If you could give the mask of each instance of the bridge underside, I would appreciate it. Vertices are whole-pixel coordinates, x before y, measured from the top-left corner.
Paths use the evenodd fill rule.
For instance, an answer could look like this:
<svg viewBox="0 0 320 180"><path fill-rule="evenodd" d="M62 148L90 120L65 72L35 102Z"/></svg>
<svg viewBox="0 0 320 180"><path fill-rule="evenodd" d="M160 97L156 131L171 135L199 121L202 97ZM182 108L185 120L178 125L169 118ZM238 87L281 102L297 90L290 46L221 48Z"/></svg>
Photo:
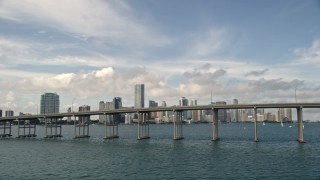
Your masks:
<svg viewBox="0 0 320 180"><path fill-rule="evenodd" d="M104 139L110 139L119 138L118 133L118 125L119 124L115 123L114 115L104 115L106 116L105 127L106 131L106 135L105 135Z"/></svg>

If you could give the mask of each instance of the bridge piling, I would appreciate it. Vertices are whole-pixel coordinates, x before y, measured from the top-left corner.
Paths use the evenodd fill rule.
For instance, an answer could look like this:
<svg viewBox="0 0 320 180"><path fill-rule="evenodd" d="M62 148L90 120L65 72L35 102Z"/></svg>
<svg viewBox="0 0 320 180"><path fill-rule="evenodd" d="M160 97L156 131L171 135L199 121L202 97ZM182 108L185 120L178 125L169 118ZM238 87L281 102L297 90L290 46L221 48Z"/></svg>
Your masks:
<svg viewBox="0 0 320 180"><path fill-rule="evenodd" d="M148 120L146 116L148 114L144 113L139 113L138 111L138 136L137 140L148 139L150 138L149 133L149 125Z"/></svg>
<svg viewBox="0 0 320 180"><path fill-rule="evenodd" d="M74 139L84 138L88 138L90 137L89 134L90 117L90 115L83 115L78 117L78 121L76 121L76 116L75 119L74 123L75 129L75 135ZM78 128L78 132L77 130Z"/></svg>
<svg viewBox="0 0 320 180"><path fill-rule="evenodd" d="M0 133L0 137L9 137L13 136L11 134L11 127L12 127L11 125L12 121L4 121L0 123L0 129L3 129L3 133L1 135ZM7 126L7 122L9 122L9 126ZM7 128L9 131L9 133L7 133Z"/></svg>
<svg viewBox="0 0 320 180"><path fill-rule="evenodd" d="M300 143L305 143L304 138L304 132L303 117L303 107L299 107L298 109L297 107L297 112L298 128L298 140L296 140Z"/></svg>
<svg viewBox="0 0 320 180"><path fill-rule="evenodd" d="M212 109L212 123L213 137L212 141L217 141L221 138L219 138L218 127L218 109Z"/></svg>
<svg viewBox="0 0 320 180"><path fill-rule="evenodd" d="M119 138L118 133L118 125L119 124L115 123L114 119L114 115L106 115L105 125L106 131L106 137L105 135L104 139L110 139Z"/></svg>
<svg viewBox="0 0 320 180"><path fill-rule="evenodd" d="M150 138L149 133L149 127L148 118L145 116L148 114L144 113L139 113L138 111L138 136L137 140L149 139Z"/></svg>
<svg viewBox="0 0 320 180"><path fill-rule="evenodd" d="M183 121L182 117L183 119L182 113L184 112L180 111L174 111L174 138L172 139L177 140L181 140L185 138L182 135L182 119Z"/></svg>
<svg viewBox="0 0 320 180"><path fill-rule="evenodd" d="M47 117L44 118L45 122L45 137L43 138L53 138L62 137L61 132L62 126L58 124L58 118L45 118ZM48 133L48 129L50 130L50 134Z"/></svg>
<svg viewBox="0 0 320 180"><path fill-rule="evenodd" d="M36 125L34 121L35 120L23 120L17 119L18 121L18 134L17 138L35 137L36 137ZM22 129L23 134L20 134L20 129ZM23 124L20 123L20 121L23 121ZM28 132L25 131L27 130Z"/></svg>
<svg viewBox="0 0 320 180"><path fill-rule="evenodd" d="M258 134L257 125L257 109L258 108L254 107L254 142L259 142Z"/></svg>

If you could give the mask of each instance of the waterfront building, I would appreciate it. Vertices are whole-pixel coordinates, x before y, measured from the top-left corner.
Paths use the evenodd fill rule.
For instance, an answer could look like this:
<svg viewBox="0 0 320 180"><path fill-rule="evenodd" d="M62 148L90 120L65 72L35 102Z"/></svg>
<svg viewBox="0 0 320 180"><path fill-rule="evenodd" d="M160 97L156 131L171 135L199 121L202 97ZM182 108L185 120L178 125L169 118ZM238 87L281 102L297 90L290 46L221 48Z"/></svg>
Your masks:
<svg viewBox="0 0 320 180"><path fill-rule="evenodd" d="M191 115L190 116L192 121L197 122L199 122L201 119L201 110L194 110L190 111ZM191 99L190 102L190 106L197 106L197 100L193 99Z"/></svg>
<svg viewBox="0 0 320 180"><path fill-rule="evenodd" d="M292 109L290 108L280 108L278 111L278 121L283 122L291 122L292 120Z"/></svg>
<svg viewBox="0 0 320 180"><path fill-rule="evenodd" d="M264 120L272 122L275 122L277 118L277 116L276 115L271 113L272 112L266 112L268 113L264 113Z"/></svg>
<svg viewBox="0 0 320 180"><path fill-rule="evenodd" d="M40 114L55 113L59 113L59 105L60 107L59 95L55 93L45 93L41 95L40 106Z"/></svg>
<svg viewBox="0 0 320 180"><path fill-rule="evenodd" d="M225 109L219 109L218 112L218 120L222 122L227 122L227 110ZM216 105L225 105L228 104L224 101L218 101L217 100Z"/></svg>
<svg viewBox="0 0 320 180"><path fill-rule="evenodd" d="M14 116L14 111L12 110L6 110L5 113L5 117L9 117Z"/></svg>
<svg viewBox="0 0 320 180"><path fill-rule="evenodd" d="M148 113L148 119L156 119L157 117L157 112L152 112ZM158 103L157 102L153 100L149 100L149 108L152 107L158 107Z"/></svg>
<svg viewBox="0 0 320 180"><path fill-rule="evenodd" d="M99 111L103 111L110 110L118 109L122 108L122 98L120 97L114 97L112 102L108 102L100 101L99 104ZM109 120L112 120L120 122L122 119L122 118L121 114L115 114L114 116L110 117L109 116ZM100 123L104 123L107 119L107 115L99 115L99 121Z"/></svg>
<svg viewBox="0 0 320 180"><path fill-rule="evenodd" d="M144 92L145 88L144 84L136 84L134 90L134 108L144 108Z"/></svg>
<svg viewBox="0 0 320 180"><path fill-rule="evenodd" d="M40 104L40 114L55 113L59 113L59 109L60 105L59 95L55 93L45 93L41 95ZM56 118L47 118L47 120L51 121L55 119ZM44 121L44 119L41 119L41 121Z"/></svg>
<svg viewBox="0 0 320 180"><path fill-rule="evenodd" d="M239 113L238 109L232 109L230 110L231 122L237 122L241 119L239 117ZM237 105L238 103L238 99L233 99L233 105Z"/></svg>
<svg viewBox="0 0 320 180"><path fill-rule="evenodd" d="M248 111L245 109L241 109L240 112L241 122L247 122L248 120Z"/></svg>

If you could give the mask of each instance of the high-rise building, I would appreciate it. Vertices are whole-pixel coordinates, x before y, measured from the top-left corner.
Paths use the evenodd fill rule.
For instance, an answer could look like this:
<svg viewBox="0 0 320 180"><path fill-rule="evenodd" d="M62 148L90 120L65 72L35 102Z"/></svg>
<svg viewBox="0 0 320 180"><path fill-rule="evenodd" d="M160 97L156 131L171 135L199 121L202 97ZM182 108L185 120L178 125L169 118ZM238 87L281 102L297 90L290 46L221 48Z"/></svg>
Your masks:
<svg viewBox="0 0 320 180"><path fill-rule="evenodd" d="M199 110L193 110L188 112L192 113L190 114L191 120L194 120L192 121L197 122L201 120L201 111ZM197 100L195 99L191 99L190 102L190 106L197 106Z"/></svg>
<svg viewBox="0 0 320 180"><path fill-rule="evenodd" d="M0 117L2 117L2 109L0 109Z"/></svg>
<svg viewBox="0 0 320 180"><path fill-rule="evenodd" d="M290 108L280 108L278 111L278 120L281 122L291 122L292 120L292 109Z"/></svg>
<svg viewBox="0 0 320 180"><path fill-rule="evenodd" d="M114 97L112 103L113 103L113 107L114 109L118 109L122 108L122 98L120 97Z"/></svg>
<svg viewBox="0 0 320 180"><path fill-rule="evenodd" d="M148 118L150 119L154 119L158 117L157 114L157 112L152 112L148 113ZM157 102L153 100L149 100L149 107L158 107L158 103Z"/></svg>
<svg viewBox="0 0 320 180"><path fill-rule="evenodd" d="M218 120L220 120L222 122L227 122L227 110L225 109L219 109L218 112ZM216 105L224 105L228 104L224 101L220 101L216 102Z"/></svg>
<svg viewBox="0 0 320 180"><path fill-rule="evenodd" d="M5 117L9 117L14 116L14 111L10 110L6 110L5 113Z"/></svg>
<svg viewBox="0 0 320 180"><path fill-rule="evenodd" d="M179 100L179 106L188 106L188 99L184 98L186 97L181 97ZM183 114L183 118L181 119L186 120L188 119L188 114L190 113L186 110L184 110L182 114Z"/></svg>
<svg viewBox="0 0 320 180"><path fill-rule="evenodd" d="M111 110L118 109L122 108L122 98L120 97L114 97L112 102L108 102L100 101L99 104L99 109L100 111ZM120 122L122 118L123 117L119 114L115 114L117 115L110 116L109 115L108 120L114 120ZM107 119L107 115L99 115L99 121L100 123L104 123Z"/></svg>
<svg viewBox="0 0 320 180"><path fill-rule="evenodd" d="M136 84L134 90L134 108L144 108L144 91L145 89L144 84Z"/></svg>
<svg viewBox="0 0 320 180"><path fill-rule="evenodd" d="M237 122L241 119L239 117L239 113L238 109L231 109L230 112L231 118L231 122ZM238 103L238 99L233 99L233 105L237 105Z"/></svg>
<svg viewBox="0 0 320 180"><path fill-rule="evenodd" d="M59 113L59 105L60 107L59 95L55 93L43 93L45 94L41 95L40 106L40 114L53 113Z"/></svg>

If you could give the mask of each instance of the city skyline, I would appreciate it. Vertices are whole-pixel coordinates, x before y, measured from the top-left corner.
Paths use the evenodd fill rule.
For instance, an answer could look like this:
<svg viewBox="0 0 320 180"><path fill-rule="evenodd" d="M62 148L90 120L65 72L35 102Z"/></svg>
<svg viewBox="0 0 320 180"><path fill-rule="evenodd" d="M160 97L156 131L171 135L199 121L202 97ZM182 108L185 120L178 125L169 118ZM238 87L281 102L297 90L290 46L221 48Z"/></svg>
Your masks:
<svg viewBox="0 0 320 180"><path fill-rule="evenodd" d="M124 106L130 106L135 103L131 88L138 83L146 84L145 101L153 100L160 102L165 101L169 105L177 104L179 97L197 99L199 105L211 103L211 91L214 102L225 101L230 105L235 97L241 103L312 102L320 102L320 81L317 77L320 61L320 26L317 22L320 9L320 3L316 1L268 1L263 3L249 0L243 2L233 1L159 1L69 1L64 3L52 1L27 1L5 0L0 2L0 44L0 110L13 109L17 112L27 112L35 114L39 109L39 94L46 92L55 92L61 96L60 108L65 110L69 107L90 104L92 109L97 109L99 100L110 100L114 97L122 97ZM319 119L319 112L309 109L304 116L309 119Z"/></svg>

